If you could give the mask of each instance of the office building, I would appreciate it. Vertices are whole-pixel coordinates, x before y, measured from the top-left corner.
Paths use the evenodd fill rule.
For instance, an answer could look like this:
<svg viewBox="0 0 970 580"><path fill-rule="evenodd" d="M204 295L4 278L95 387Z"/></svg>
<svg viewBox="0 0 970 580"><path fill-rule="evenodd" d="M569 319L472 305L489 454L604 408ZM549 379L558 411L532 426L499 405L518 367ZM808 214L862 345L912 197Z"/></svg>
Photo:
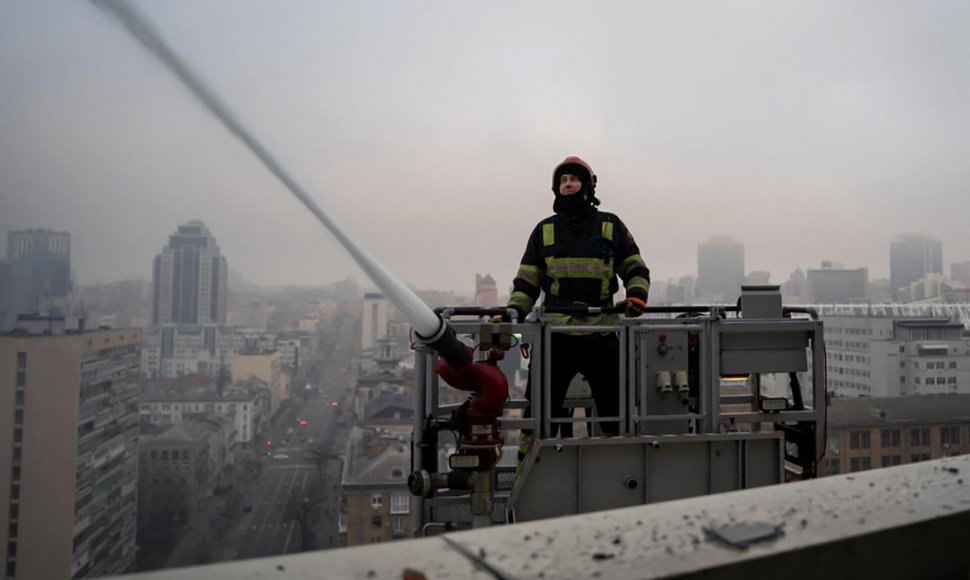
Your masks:
<svg viewBox="0 0 970 580"><path fill-rule="evenodd" d="M154 260L152 318L154 324L172 323L198 325L226 323L228 267L226 259L221 254L215 239L201 221L192 221L178 227L177 231L169 237L169 242Z"/></svg>
<svg viewBox="0 0 970 580"><path fill-rule="evenodd" d="M942 247L941 242L928 236L916 234L900 235L891 243L890 254L890 276L893 294L893 298L898 300L900 289L905 287L931 273L943 274Z"/></svg>
<svg viewBox="0 0 970 580"><path fill-rule="evenodd" d="M955 281L960 282L970 288L970 261L963 261L965 262L952 263L950 267L950 278Z"/></svg>
<svg viewBox="0 0 970 580"><path fill-rule="evenodd" d="M72 289L70 251L70 233L40 229L8 231L6 266L0 267L0 309L0 331L12 330L16 325L17 316L23 314L64 315L67 307L67 299Z"/></svg>
<svg viewBox="0 0 970 580"><path fill-rule="evenodd" d="M866 301L868 288L868 272L866 268L849 269L836 267L829 261L822 261L820 269L808 269L807 276L808 302L813 304L832 303L849 303Z"/></svg>
<svg viewBox="0 0 970 580"><path fill-rule="evenodd" d="M365 292L362 317L361 347L365 355L369 354L376 347L378 340L387 337L390 303L383 294L378 292Z"/></svg>
<svg viewBox="0 0 970 580"><path fill-rule="evenodd" d="M876 315L856 316L823 316L828 386L835 397L891 397L936 394L970 393L970 337L963 336L963 324L944 318L908 318Z"/></svg>
<svg viewBox="0 0 970 580"><path fill-rule="evenodd" d="M820 472L829 475L911 463L955 455L970 453L970 394L937 394L917 397L898 398L836 399L829 408L827 420L828 439L826 452Z"/></svg>
<svg viewBox="0 0 970 580"><path fill-rule="evenodd" d="M745 254L743 244L729 238L720 237L709 240L698 247L698 268L697 291L699 300L706 302L734 304L739 296L745 276Z"/></svg>
<svg viewBox="0 0 970 580"><path fill-rule="evenodd" d="M84 332L64 329L63 320L45 326L52 334L32 334L28 327L0 337L0 410L0 491L0 548L7 578L19 579L100 577L129 571L135 560L135 544L138 432L138 395L140 379L140 331L131 329Z"/></svg>

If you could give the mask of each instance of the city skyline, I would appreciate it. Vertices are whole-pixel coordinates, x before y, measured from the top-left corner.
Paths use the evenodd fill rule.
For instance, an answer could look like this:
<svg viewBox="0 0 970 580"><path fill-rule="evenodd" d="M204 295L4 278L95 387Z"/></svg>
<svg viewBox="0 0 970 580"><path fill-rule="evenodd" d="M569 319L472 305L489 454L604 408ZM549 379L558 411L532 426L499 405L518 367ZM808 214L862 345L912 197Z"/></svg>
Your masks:
<svg viewBox="0 0 970 580"><path fill-rule="evenodd" d="M476 271L511 280L532 224L551 212L550 172L565 155L582 154L599 174L598 198L629 225L651 270L660 278L683 275L698 243L712 235L731 235L746 244L748 268L780 276L823 259L870 266L870 278L888 277L888 244L897 232L933 232L947 248L946 262L968 259L957 250L970 247L970 234L961 222L969 203L962 151L970 145L964 101L970 90L959 58L969 42L961 31L970 7L942 3L934 11L906 4L704 7L617 4L588 27L589 42L575 44L559 31L572 27L575 5L549 10L498 5L471 9L441 4L424 11L392 6L375 20L365 7L288 3L286 11L252 4L240 10L175 2L144 7L158 26L357 239L414 286L463 290ZM87 3L6 3L0 10L0 74L18 81L0 87L2 229L40 226L72 232L80 284L148 275L144 259L173 224L200 218L212 228L239 271L254 282L311 285L342 279L358 270L334 240L154 62L115 25ZM496 45L491 20L513 21ZM573 81L578 66L589 72L588 82ZM690 22L690 36L674 33Z"/></svg>

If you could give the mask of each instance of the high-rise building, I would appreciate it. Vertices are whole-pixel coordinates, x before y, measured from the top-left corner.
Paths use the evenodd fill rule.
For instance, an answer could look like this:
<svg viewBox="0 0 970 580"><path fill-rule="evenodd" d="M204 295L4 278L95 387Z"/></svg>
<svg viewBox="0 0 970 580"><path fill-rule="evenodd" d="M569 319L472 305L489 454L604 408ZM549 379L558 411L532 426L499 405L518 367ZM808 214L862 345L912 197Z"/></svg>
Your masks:
<svg viewBox="0 0 970 580"><path fill-rule="evenodd" d="M154 260L152 318L154 324L176 323L181 324L226 324L228 266L226 259L221 254L215 239L201 221L192 221L178 227L177 231L169 237L169 243Z"/></svg>
<svg viewBox="0 0 970 580"><path fill-rule="evenodd" d="M867 297L868 285L868 272L866 268L849 269L834 267L831 261L823 261L820 269L808 269L807 276L808 300L812 304L833 303L847 303L864 301Z"/></svg>
<svg viewBox="0 0 970 580"><path fill-rule="evenodd" d="M126 572L135 561L135 543L138 435L138 395L140 380L140 330L65 331L63 318L32 327L23 325L15 332L0 337L0 418L0 550L6 579L98 577Z"/></svg>
<svg viewBox="0 0 970 580"><path fill-rule="evenodd" d="M804 302L807 297L807 281L805 272L799 267L793 271L786 282L782 286L782 291L783 297L785 303L795 304Z"/></svg>
<svg viewBox="0 0 970 580"><path fill-rule="evenodd" d="M735 303L740 294L741 286L745 277L745 256L743 244L729 238L720 237L711 239L698 246L698 276L697 287L698 297L701 301L724 303Z"/></svg>
<svg viewBox="0 0 970 580"><path fill-rule="evenodd" d="M476 281L475 304L484 308L493 308L498 306L498 294L496 282L490 274L480 275L476 273Z"/></svg>
<svg viewBox="0 0 970 580"><path fill-rule="evenodd" d="M970 287L970 261L963 261L965 262L953 263L950 266L951 271L950 276L952 280L960 282Z"/></svg>
<svg viewBox="0 0 970 580"><path fill-rule="evenodd" d="M390 303L381 292L365 292L362 316L361 349L367 353L371 352L377 345L378 341L388 335L388 324Z"/></svg>
<svg viewBox="0 0 970 580"><path fill-rule="evenodd" d="M7 251L7 264L2 269L7 272L0 272L0 285L5 287L0 291L4 295L0 307L0 330L9 330L16 326L17 316L23 314L64 314L65 302L72 289L70 258L70 233L41 229L12 231L8 232Z"/></svg>
<svg viewBox="0 0 970 580"><path fill-rule="evenodd" d="M906 287L930 273L943 273L942 248L941 242L928 236L917 234L900 235L891 243L890 256L890 276L892 287L893 298L898 300L900 288Z"/></svg>

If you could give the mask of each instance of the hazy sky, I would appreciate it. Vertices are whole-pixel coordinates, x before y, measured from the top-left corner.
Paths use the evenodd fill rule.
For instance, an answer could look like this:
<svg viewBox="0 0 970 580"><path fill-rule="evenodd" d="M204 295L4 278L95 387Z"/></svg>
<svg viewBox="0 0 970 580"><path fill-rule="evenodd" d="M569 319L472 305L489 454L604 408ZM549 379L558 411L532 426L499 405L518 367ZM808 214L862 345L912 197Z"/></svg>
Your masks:
<svg viewBox="0 0 970 580"><path fill-rule="evenodd" d="M970 3L964 1L764 2L370 2L139 1L171 42L350 231L399 276L419 287L472 292L474 272L492 272L502 289L509 286L531 228L552 211L551 170L566 155L579 154L597 170L602 209L617 213L633 231L655 280L695 273L697 244L714 235L730 235L746 243L747 270L770 270L778 283L794 269L830 259L847 266L870 266L870 279L888 275L888 242L899 232L928 232L943 241L945 263L970 259ZM77 0L0 0L0 230L39 227L69 230L78 282L91 283L131 277L149 278L151 262L179 223L200 218L211 228L232 268L258 284L316 284L357 272L341 247L156 61L92 4Z"/></svg>

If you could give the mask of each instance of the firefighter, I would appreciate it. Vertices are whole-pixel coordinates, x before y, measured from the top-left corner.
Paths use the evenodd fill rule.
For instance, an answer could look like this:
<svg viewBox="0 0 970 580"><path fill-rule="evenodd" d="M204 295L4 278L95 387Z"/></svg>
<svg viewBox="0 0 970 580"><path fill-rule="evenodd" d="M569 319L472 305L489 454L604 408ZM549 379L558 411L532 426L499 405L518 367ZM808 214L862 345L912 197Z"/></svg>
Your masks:
<svg viewBox="0 0 970 580"><path fill-rule="evenodd" d="M614 214L596 210L600 203L596 196L597 178L590 165L578 157L570 156L557 166L553 173L554 215L539 222L531 234L515 278L508 306L516 311L521 322L530 311L543 291L546 307L581 304L592 306L610 306L618 288L617 275L623 280L626 292L625 314L630 317L640 316L646 306L650 282L649 271L640 255L636 242L624 223ZM550 416L556 419L571 416L563 406L568 385L577 373L582 373L590 384L599 417L614 417L619 415L619 341L616 333L569 332L552 334L551 387ZM582 316L548 314L549 324L584 325L615 325L620 322L616 314ZM532 434L524 430L520 443L520 461L531 442ZM617 422L605 422L600 425L605 436L619 433ZM564 436L571 436L571 425L562 423ZM551 426L552 436L559 435L559 423ZM525 395L531 402L532 388L531 382ZM525 417L531 416L531 409L526 409Z"/></svg>

